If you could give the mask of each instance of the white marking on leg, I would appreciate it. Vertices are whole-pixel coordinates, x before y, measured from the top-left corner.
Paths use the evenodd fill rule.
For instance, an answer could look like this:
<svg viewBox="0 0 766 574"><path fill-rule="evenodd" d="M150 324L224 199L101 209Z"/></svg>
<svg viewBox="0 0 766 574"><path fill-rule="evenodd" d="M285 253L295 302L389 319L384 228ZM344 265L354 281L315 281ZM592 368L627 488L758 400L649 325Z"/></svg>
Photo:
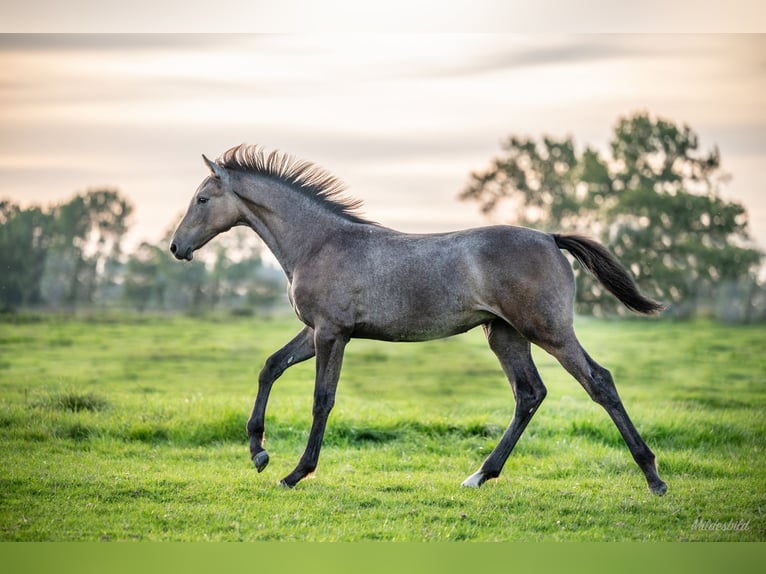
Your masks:
<svg viewBox="0 0 766 574"><path fill-rule="evenodd" d="M290 356L289 356L287 360L287 364L290 365L294 360L294 356L292 355Z"/></svg>
<svg viewBox="0 0 766 574"><path fill-rule="evenodd" d="M472 475L465 480L462 484L463 487L475 488L479 488L483 482L483 473L480 471L478 471Z"/></svg>

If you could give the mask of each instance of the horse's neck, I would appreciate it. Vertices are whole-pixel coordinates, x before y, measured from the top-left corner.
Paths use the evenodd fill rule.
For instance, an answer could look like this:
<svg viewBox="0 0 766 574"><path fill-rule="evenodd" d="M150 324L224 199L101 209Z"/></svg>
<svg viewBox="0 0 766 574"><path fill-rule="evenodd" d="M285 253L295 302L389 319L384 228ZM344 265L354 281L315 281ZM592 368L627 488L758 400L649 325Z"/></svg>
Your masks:
<svg viewBox="0 0 766 574"><path fill-rule="evenodd" d="M237 193L246 205L246 222L262 239L277 259L289 280L292 280L292 275L299 260L307 253L312 252L327 241L335 233L344 222L342 218L325 210L321 205L281 184L276 184L256 178L246 178L238 188Z"/></svg>

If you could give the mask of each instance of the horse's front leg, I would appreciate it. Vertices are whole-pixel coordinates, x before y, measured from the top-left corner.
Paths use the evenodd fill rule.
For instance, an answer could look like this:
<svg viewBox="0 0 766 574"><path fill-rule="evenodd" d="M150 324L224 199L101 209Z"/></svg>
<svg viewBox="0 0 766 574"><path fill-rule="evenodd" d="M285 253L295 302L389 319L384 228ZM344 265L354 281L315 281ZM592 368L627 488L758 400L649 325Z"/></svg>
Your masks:
<svg viewBox="0 0 766 574"><path fill-rule="evenodd" d="M265 412L270 392L274 383L287 368L314 356L314 330L307 326L292 340L285 346L267 359L259 375L259 380L257 396L252 413L247 424L247 429L249 440L251 458L259 473L265 468L269 461L268 453L263 449L265 422Z"/></svg>
<svg viewBox="0 0 766 574"><path fill-rule="evenodd" d="M344 350L349 339L335 332L325 334L318 328L315 334L316 364L316 375L313 411L313 420L306 448L296 468L279 483L287 487L293 487L299 481L313 472L317 466L322 442L329 414L334 405L336 391L340 373Z"/></svg>

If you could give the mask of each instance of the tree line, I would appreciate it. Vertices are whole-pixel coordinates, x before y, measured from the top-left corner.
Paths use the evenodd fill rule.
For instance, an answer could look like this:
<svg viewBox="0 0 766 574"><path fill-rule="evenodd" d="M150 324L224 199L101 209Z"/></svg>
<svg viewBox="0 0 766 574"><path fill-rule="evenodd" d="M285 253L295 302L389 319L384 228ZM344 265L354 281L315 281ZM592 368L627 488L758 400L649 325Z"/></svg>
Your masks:
<svg viewBox="0 0 766 574"><path fill-rule="evenodd" d="M223 236L212 244L206 255L190 263L182 264L169 255L165 239L158 245L145 241L129 253L125 253L124 244L133 207L116 189L81 192L68 201L48 207L35 206L24 208L8 200L0 200L0 310L7 311L28 308L75 310L85 308L128 308L138 310L198 312L214 308L225 308L244 313L270 308L283 298L284 284L281 273L263 264L262 247L253 234L238 230Z"/></svg>
<svg viewBox="0 0 766 574"><path fill-rule="evenodd" d="M581 151L572 137L538 139L513 135L503 142L501 152L485 170L473 172L459 199L478 203L482 212L497 219L549 231L583 233L600 239L629 268L644 292L672 305L667 313L676 316L710 315L727 320L745 322L766 321L766 292L763 281L763 254L749 237L747 212L740 203L723 199L720 192L730 178L722 169L719 149L700 151L699 136L689 127L642 112L618 119L606 153L586 145ZM603 287L577 265L577 311L599 315L625 312Z"/></svg>
<svg viewBox="0 0 766 574"><path fill-rule="evenodd" d="M704 315L745 323L766 320L766 288L763 281L763 255L748 236L746 209L741 204L723 199L720 192L728 180L717 148L701 152L697 134L690 128L643 112L618 120L606 153L587 146L580 150L572 138L509 136L485 170L472 173L459 199L477 203L482 211L494 219L549 231L581 233L598 238L631 270L643 292L672 305L667 313L681 317ZM285 299L282 273L262 262L262 243L248 230L236 229L217 238L194 262L182 264L174 260L166 248L170 231L159 245L145 242L127 254L123 248L133 208L128 200L112 189L83 192L66 202L48 207L26 207L0 199L0 310L34 308L129 307L137 310L188 311L223 308L246 312L270 307ZM578 313L600 315L621 313L625 310L575 263Z"/></svg>

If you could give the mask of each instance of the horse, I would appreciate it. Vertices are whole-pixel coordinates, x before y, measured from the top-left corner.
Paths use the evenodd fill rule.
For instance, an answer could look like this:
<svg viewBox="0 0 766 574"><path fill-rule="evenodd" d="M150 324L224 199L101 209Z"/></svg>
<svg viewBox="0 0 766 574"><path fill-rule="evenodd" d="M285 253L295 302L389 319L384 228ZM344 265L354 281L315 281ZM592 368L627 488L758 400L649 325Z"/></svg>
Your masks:
<svg viewBox="0 0 766 574"><path fill-rule="evenodd" d="M641 294L631 276L603 245L587 237L570 234L550 234L520 226L496 225L446 233L414 234L399 232L369 220L360 213L361 202L348 196L342 182L323 168L280 151L243 144L227 150L215 162L202 155L210 173L198 187L170 243L170 252L179 260L193 260L193 253L219 234L235 226L248 226L266 243L287 277L289 302L304 328L288 343L268 358L259 374L256 400L246 427L252 464L262 473L270 459L264 447L266 406L274 382L290 367L315 356L315 379L311 427L306 447L294 470L279 482L290 489L316 469L329 414L333 408L346 344L353 338L414 342L447 337L481 326L511 386L515 402L513 418L493 451L461 485L476 488L499 475L513 448L548 392L531 357L531 343L554 356L613 420L653 494L662 495L668 488L657 472L655 457L629 418L609 371L597 363L578 342L573 326L575 287L573 270L562 249L570 253L629 309L640 314L658 314L665 305Z"/></svg>

